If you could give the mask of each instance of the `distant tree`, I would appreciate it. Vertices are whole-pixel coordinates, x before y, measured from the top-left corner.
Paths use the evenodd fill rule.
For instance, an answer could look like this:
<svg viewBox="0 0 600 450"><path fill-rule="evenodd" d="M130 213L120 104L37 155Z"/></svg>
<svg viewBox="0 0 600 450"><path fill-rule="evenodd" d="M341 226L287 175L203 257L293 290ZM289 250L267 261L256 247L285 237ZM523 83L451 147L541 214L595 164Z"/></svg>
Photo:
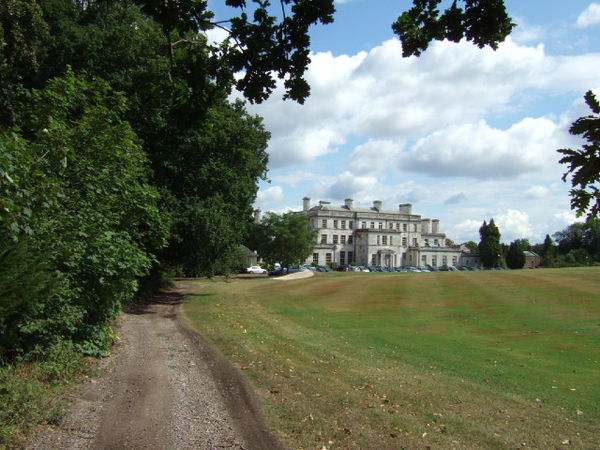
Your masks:
<svg viewBox="0 0 600 450"><path fill-rule="evenodd" d="M508 252L506 256L506 262L508 267L512 269L520 269L524 267L525 261L525 256L524 251L528 250L530 246L528 244L528 240L514 240L510 245Z"/></svg>
<svg viewBox="0 0 600 450"><path fill-rule="evenodd" d="M550 236L547 234L544 241L543 245L541 249L541 262L542 266L549 267L553 267L555 262L556 252L556 247Z"/></svg>
<svg viewBox="0 0 600 450"><path fill-rule="evenodd" d="M558 253L557 264L588 264L592 262L600 262L600 219L590 219L583 223L580 222L572 224L563 230L555 233L554 237L558 245Z"/></svg>
<svg viewBox="0 0 600 450"><path fill-rule="evenodd" d="M585 230L585 223L577 222L570 225L563 230L554 233L554 238L557 243L558 248L558 253L565 256L569 251L583 248L583 237Z"/></svg>
<svg viewBox="0 0 600 450"><path fill-rule="evenodd" d="M569 131L573 135L582 137L588 143L583 145L581 149L559 149L558 152L564 155L559 162L568 165L568 170L563 175L562 180L566 181L570 174L572 188L570 192L571 198L571 208L577 212L579 217L587 213L588 220L600 216L600 192L598 184L600 180L600 104L591 90L584 95L586 103L592 111L592 115L580 117L573 123Z"/></svg>
<svg viewBox="0 0 600 450"><path fill-rule="evenodd" d="M493 219L491 219L488 225L485 220L479 231L481 240L478 247L482 265L487 268L494 267L502 265L502 252L500 242L501 234Z"/></svg>
<svg viewBox="0 0 600 450"><path fill-rule="evenodd" d="M312 252L315 244L316 232L312 230L305 214L287 213L280 215L273 213L266 213L260 224L256 224L248 243L249 247L256 250L261 258L270 264L279 263L284 267L295 264L299 264L306 260Z"/></svg>
<svg viewBox="0 0 600 450"><path fill-rule="evenodd" d="M462 244L469 248L470 252L474 254L479 254L479 248L477 243L473 241L469 241Z"/></svg>

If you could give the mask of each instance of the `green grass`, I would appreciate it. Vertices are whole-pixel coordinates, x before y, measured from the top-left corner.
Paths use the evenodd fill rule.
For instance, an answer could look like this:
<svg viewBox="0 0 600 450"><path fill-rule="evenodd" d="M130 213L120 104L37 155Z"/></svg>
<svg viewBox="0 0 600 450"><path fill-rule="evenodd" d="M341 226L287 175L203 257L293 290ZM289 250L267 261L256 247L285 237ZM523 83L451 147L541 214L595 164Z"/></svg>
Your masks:
<svg viewBox="0 0 600 450"><path fill-rule="evenodd" d="M14 364L0 367L0 448L22 448L27 439L31 438L39 426L51 423L55 423L64 415L65 397L75 382L81 380L82 376L90 370L89 361L70 347L58 345L45 351L37 357L33 354L27 359Z"/></svg>
<svg viewBox="0 0 600 450"><path fill-rule="evenodd" d="M499 272L396 274L326 273L307 279L286 282L263 279L198 283L198 295L190 298L184 308L192 323L243 371L256 388L268 420L288 448L412 448L430 445L436 448L543 448L562 447L564 441L576 448L599 448L600 440L600 267Z"/></svg>

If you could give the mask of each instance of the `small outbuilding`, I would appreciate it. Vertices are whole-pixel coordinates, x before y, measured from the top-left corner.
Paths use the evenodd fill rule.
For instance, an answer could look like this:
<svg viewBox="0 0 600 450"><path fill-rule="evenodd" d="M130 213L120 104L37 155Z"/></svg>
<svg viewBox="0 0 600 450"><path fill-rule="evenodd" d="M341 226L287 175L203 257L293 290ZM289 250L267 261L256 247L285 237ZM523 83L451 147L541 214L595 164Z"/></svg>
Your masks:
<svg viewBox="0 0 600 450"><path fill-rule="evenodd" d="M523 268L536 268L540 266L541 262L541 257L537 254L535 252L529 251L524 251L525 258L525 262Z"/></svg>

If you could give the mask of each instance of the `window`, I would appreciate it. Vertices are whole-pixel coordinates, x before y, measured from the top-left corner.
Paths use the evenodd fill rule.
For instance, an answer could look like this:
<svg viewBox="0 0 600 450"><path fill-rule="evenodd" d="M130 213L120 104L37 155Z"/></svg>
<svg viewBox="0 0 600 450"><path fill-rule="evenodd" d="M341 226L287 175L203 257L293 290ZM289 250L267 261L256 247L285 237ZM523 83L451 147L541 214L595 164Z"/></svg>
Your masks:
<svg viewBox="0 0 600 450"><path fill-rule="evenodd" d="M346 253L345 251L341 251L340 254L340 263L341 265L345 265L346 263Z"/></svg>
<svg viewBox="0 0 600 450"><path fill-rule="evenodd" d="M376 265L376 254L373 254L372 256L371 263L372 265Z"/></svg>
<svg viewBox="0 0 600 450"><path fill-rule="evenodd" d="M429 247L429 239L425 238L424 241L424 245L427 247Z"/></svg>
<svg viewBox="0 0 600 450"><path fill-rule="evenodd" d="M345 220L341 220L341 229L345 229L346 227L346 222Z"/></svg>
<svg viewBox="0 0 600 450"><path fill-rule="evenodd" d="M341 235L340 238L340 243L342 244L346 244L346 237L345 235Z"/></svg>
<svg viewBox="0 0 600 450"><path fill-rule="evenodd" d="M402 246L406 247L407 245L407 239L406 237L402 237Z"/></svg>
<svg viewBox="0 0 600 450"><path fill-rule="evenodd" d="M454 265L454 267L457 263L457 256L453 256L452 259L452 265Z"/></svg>
<svg viewBox="0 0 600 450"><path fill-rule="evenodd" d="M399 231L400 229L400 223L396 223L396 230Z"/></svg>
<svg viewBox="0 0 600 450"><path fill-rule="evenodd" d="M432 256L432 266L437 267L437 256Z"/></svg>
<svg viewBox="0 0 600 450"><path fill-rule="evenodd" d="M378 225L378 227L380 230L383 229L383 223L379 222Z"/></svg>
<svg viewBox="0 0 600 450"><path fill-rule="evenodd" d="M312 262L314 265L318 265L319 263L319 254L317 253L313 253Z"/></svg>
<svg viewBox="0 0 600 450"><path fill-rule="evenodd" d="M364 229L368 228L367 227L367 223L363 221L361 224L361 228Z"/></svg>
<svg viewBox="0 0 600 450"><path fill-rule="evenodd" d="M332 254L330 253L326 253L326 264L331 264L332 260Z"/></svg>
<svg viewBox="0 0 600 450"><path fill-rule="evenodd" d="M447 265L447 256L443 256L442 259L442 263L443 265Z"/></svg>
<svg viewBox="0 0 600 450"><path fill-rule="evenodd" d="M333 235L333 244L337 244L338 242L338 235Z"/></svg>
<svg viewBox="0 0 600 450"><path fill-rule="evenodd" d="M371 222L371 228L375 228L375 222Z"/></svg>
<svg viewBox="0 0 600 450"><path fill-rule="evenodd" d="M353 229L353 221L349 221L349 229Z"/></svg>
<svg viewBox="0 0 600 450"><path fill-rule="evenodd" d="M327 242L327 236L326 234L322 234L321 237L321 244L326 244Z"/></svg>
<svg viewBox="0 0 600 450"><path fill-rule="evenodd" d="M418 242L417 238L413 238L413 246L417 247L418 246Z"/></svg>
<svg viewBox="0 0 600 450"><path fill-rule="evenodd" d="M434 239L434 245L438 246L439 244L439 240L438 239Z"/></svg>
<svg viewBox="0 0 600 450"><path fill-rule="evenodd" d="M353 252L348 252L347 255L348 260L348 264L350 264L354 262L353 259Z"/></svg>
<svg viewBox="0 0 600 450"><path fill-rule="evenodd" d="M336 229L338 228L338 220L333 220L333 228Z"/></svg>
<svg viewBox="0 0 600 450"><path fill-rule="evenodd" d="M407 232L407 224L402 224L403 231L406 232Z"/></svg>
<svg viewBox="0 0 600 450"><path fill-rule="evenodd" d="M377 245L380 245L380 235L377 235L376 238Z"/></svg>
<svg viewBox="0 0 600 450"><path fill-rule="evenodd" d="M425 265L427 264L427 257L426 255L422 255L421 260L422 260L422 264Z"/></svg>
<svg viewBox="0 0 600 450"><path fill-rule="evenodd" d="M324 219L322 221L322 228L327 228L327 221L328 220Z"/></svg>
<svg viewBox="0 0 600 450"><path fill-rule="evenodd" d="M382 236L382 245L387 245L387 236Z"/></svg>
<svg viewBox="0 0 600 450"><path fill-rule="evenodd" d="M414 224L413 227L413 231L416 232L417 232L417 224Z"/></svg>
<svg viewBox="0 0 600 450"><path fill-rule="evenodd" d="M393 236L389 236L389 244L392 245L393 241Z"/></svg>
<svg viewBox="0 0 600 450"><path fill-rule="evenodd" d="M353 242L353 235L349 235L348 238L347 242L348 244L352 244Z"/></svg>

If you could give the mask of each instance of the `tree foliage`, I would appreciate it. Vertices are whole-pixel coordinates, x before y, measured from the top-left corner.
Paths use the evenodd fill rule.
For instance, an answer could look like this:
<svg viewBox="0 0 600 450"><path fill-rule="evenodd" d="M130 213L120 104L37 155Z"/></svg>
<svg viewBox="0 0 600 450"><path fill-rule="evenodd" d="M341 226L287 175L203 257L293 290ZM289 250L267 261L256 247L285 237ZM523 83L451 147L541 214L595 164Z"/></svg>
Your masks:
<svg viewBox="0 0 600 450"><path fill-rule="evenodd" d="M563 155L559 162L568 165L568 169L562 176L564 182L570 175L572 188L570 192L571 200L571 207L580 216L587 214L588 220L600 216L600 191L598 183L600 183L600 104L591 90L584 95L586 103L591 110L593 114L578 118L569 129L570 134L582 137L587 143L582 145L582 149L562 149L556 150Z"/></svg>
<svg viewBox="0 0 600 450"><path fill-rule="evenodd" d="M108 339L106 327L119 311L122 303L131 299L136 291L138 278L148 271L153 257L149 250L163 246L166 230L157 207L157 190L149 185L147 161L129 125L121 119L126 100L102 81L86 82L69 70L64 77L51 80L45 90L32 90L32 102L23 115L26 119L20 129L5 130L0 136L3 149L0 165L0 202L2 206L0 258L12 268L0 280L3 305L0 311L0 331L4 337L0 350L2 358L9 358L40 345L47 346L61 340L73 340L87 353L103 352Z"/></svg>
<svg viewBox="0 0 600 450"><path fill-rule="evenodd" d="M210 47L211 58L218 60L215 75L226 76L238 71L243 74L234 84L251 102L262 102L275 90L277 78L282 79L286 93L284 97L303 103L310 93L310 87L304 77L309 63L310 43L309 28L317 23L326 24L333 22L335 13L334 0L281 0L275 3L268 0L224 0L227 6L239 10L239 14L223 19L216 18L205 0L189 0L174 2L165 2L161 0L136 0L144 12L160 23L169 48L173 49L183 45L194 45L194 39L182 38L175 40L173 33L182 34L208 30L217 27L227 30L230 38L223 45ZM448 39L458 43L463 37L481 47L488 45L494 48L509 35L514 25L507 14L503 0L463 0L464 7L459 7L456 0L441 16L437 8L442 0L413 0L413 8L401 15L392 27L403 43L403 56L418 55L424 51L432 40Z"/></svg>
<svg viewBox="0 0 600 450"><path fill-rule="evenodd" d="M555 264L556 251L556 247L551 237L547 234L543 243L541 250L541 262L542 266L547 267L553 267Z"/></svg>
<svg viewBox="0 0 600 450"><path fill-rule="evenodd" d="M506 260L507 266L511 269L523 269L525 262L525 256L524 252L529 250L529 243L525 240L514 240L510 245L506 256Z"/></svg>
<svg viewBox="0 0 600 450"><path fill-rule="evenodd" d="M309 257L314 248L317 232L312 230L306 215L301 213L287 213L280 215L267 212L259 224L255 224L247 242L249 247L257 251L260 257L270 264L279 263L284 267L295 264L301 264Z"/></svg>
<svg viewBox="0 0 600 450"><path fill-rule="evenodd" d="M234 86L253 102L265 101L282 79L287 98L303 103L310 89L304 77L309 63L309 27L333 21L334 0L224 0L237 13L223 20L215 17L206 0L4 0L0 8L0 264L11 267L0 275L0 351L5 359L62 340L71 341L87 353L101 353L110 337L109 325L123 303L133 297L141 277L162 267L188 276L228 271L236 257L237 248L250 229L258 181L266 175L268 134L259 118L248 115L242 103L227 100ZM499 2L466 2L463 34L478 45L494 45L508 32ZM297 215L273 219L278 255L271 246L272 258L287 263L302 261L315 239ZM209 44L204 32L215 27L227 29L230 38L220 45ZM499 16L486 27L469 13ZM415 8L431 10L427 2L415 0ZM429 35L434 40L442 37L438 31ZM459 31L453 29L451 37L457 41Z"/></svg>
<svg viewBox="0 0 600 450"><path fill-rule="evenodd" d="M483 266L487 268L500 266L502 263L502 252L500 242L501 234L493 219L491 219L488 225L485 220L479 230L480 235L479 252L481 260Z"/></svg>
<svg viewBox="0 0 600 450"><path fill-rule="evenodd" d="M465 0L460 2L454 0L449 8L440 14L439 6L442 0L414 0L412 8L402 14L392 26L393 30L401 38L403 49L403 56L419 55L428 48L431 41L447 39L454 42L458 42L464 38L481 48L488 45L494 49L510 34L514 26L502 0Z"/></svg>

